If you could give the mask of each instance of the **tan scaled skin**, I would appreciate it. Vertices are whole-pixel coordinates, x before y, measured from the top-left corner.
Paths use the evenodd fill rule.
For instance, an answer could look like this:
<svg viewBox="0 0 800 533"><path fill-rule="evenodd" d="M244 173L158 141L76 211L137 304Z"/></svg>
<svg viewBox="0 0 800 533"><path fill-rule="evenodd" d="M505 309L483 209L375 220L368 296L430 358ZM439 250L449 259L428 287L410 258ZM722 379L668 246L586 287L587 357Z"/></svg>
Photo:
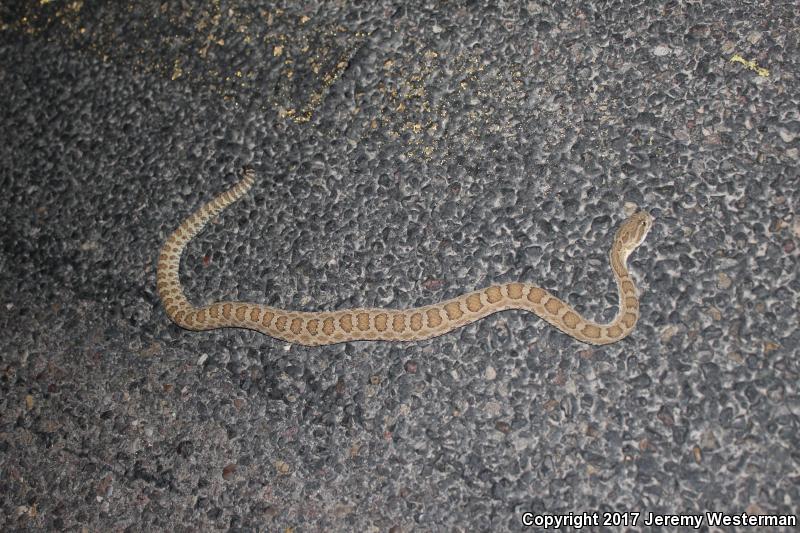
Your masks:
<svg viewBox="0 0 800 533"><path fill-rule="evenodd" d="M182 328L199 331L230 327L251 329L290 343L315 346L362 340L395 341L415 341L439 336L498 312L511 309L523 309L533 313L573 338L589 344L602 345L619 341L632 331L639 317L638 293L626 267L627 258L644 240L654 221L648 213L640 211L625 220L616 233L609 255L611 267L618 287L619 309L615 318L607 324L598 324L583 317L573 308L547 291L533 284L517 282L495 285L435 304L411 309L349 309L337 311L309 312L286 310L255 303L236 301L218 302L199 307L193 306L185 297L179 278L180 259L186 245L216 215L247 192L254 184L254 172L248 170L241 181L203 206L186 219L165 242L161 250L157 267L157 290L170 319Z"/></svg>

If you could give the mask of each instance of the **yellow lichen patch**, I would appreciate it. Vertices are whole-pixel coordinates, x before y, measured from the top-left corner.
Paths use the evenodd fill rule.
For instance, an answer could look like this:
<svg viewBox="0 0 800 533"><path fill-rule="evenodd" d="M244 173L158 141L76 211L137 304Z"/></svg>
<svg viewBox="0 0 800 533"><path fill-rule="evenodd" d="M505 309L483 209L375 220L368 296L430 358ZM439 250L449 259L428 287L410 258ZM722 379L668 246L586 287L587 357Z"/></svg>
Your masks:
<svg viewBox="0 0 800 533"><path fill-rule="evenodd" d="M357 324L358 329L362 331L367 331L370 326L369 314L365 312L361 312L356 316Z"/></svg>
<svg viewBox="0 0 800 533"><path fill-rule="evenodd" d="M571 329L574 329L580 321L578 317L574 312L568 311L563 317L563 321L565 325Z"/></svg>
<svg viewBox="0 0 800 533"><path fill-rule="evenodd" d="M587 337L595 339L600 337L601 329L597 326L588 324L583 327L582 333Z"/></svg>
<svg viewBox="0 0 800 533"><path fill-rule="evenodd" d="M563 303L558 300L558 299L551 297L546 302L544 305L545 309L552 314L558 314L562 307L563 307Z"/></svg>
<svg viewBox="0 0 800 533"><path fill-rule="evenodd" d="M392 326L393 330L401 334L405 329L405 318L403 314L397 314L393 317Z"/></svg>
<svg viewBox="0 0 800 533"><path fill-rule="evenodd" d="M294 318L291 322L290 327L290 331L296 335L299 334L302 329L303 322L302 319L298 318Z"/></svg>
<svg viewBox="0 0 800 533"><path fill-rule="evenodd" d="M247 312L248 308L247 306L243 305L236 307L235 314L235 316L236 320L240 321L244 321L246 312Z"/></svg>
<svg viewBox="0 0 800 533"><path fill-rule="evenodd" d="M443 321L440 314L440 310L433 308L426 311L428 325L434 328L438 327Z"/></svg>
<svg viewBox="0 0 800 533"><path fill-rule="evenodd" d="M411 328L413 331L417 331L421 329L423 324L422 317L422 313L415 313L411 316L410 323Z"/></svg>
<svg viewBox="0 0 800 533"><path fill-rule="evenodd" d="M756 62L751 60L748 61L738 54L734 54L729 61L733 62L737 62L744 65L751 70L755 71L759 76L764 77L769 77L770 73L769 70L758 66Z"/></svg>
<svg viewBox="0 0 800 533"><path fill-rule="evenodd" d="M530 302L538 304L547 293L542 289L537 287L532 287L528 295L528 299Z"/></svg>
<svg viewBox="0 0 800 533"><path fill-rule="evenodd" d="M353 327L352 320L352 316L348 314L345 314L340 317L339 322L340 327L346 332L349 333L352 331Z"/></svg>
<svg viewBox="0 0 800 533"><path fill-rule="evenodd" d="M518 299L522 298L523 293L524 285L520 283L510 283L505 286L510 299Z"/></svg>
<svg viewBox="0 0 800 533"><path fill-rule="evenodd" d="M283 332L286 328L288 320L288 317L281 315L276 319L275 324L275 328L279 331Z"/></svg>
<svg viewBox="0 0 800 533"><path fill-rule="evenodd" d="M463 312L461 311L460 306L458 302L450 302L444 306L446 314L450 320L458 320L463 316Z"/></svg>
<svg viewBox="0 0 800 533"><path fill-rule="evenodd" d="M323 320L323 325L322 330L325 335L329 336L333 334L335 330L334 321L333 317L328 317Z"/></svg>
<svg viewBox="0 0 800 533"><path fill-rule="evenodd" d="M483 304L480 299L480 294L472 294L466 298L466 305L470 312L476 312L480 310Z"/></svg>
<svg viewBox="0 0 800 533"><path fill-rule="evenodd" d="M384 313L381 313L375 316L375 328L381 332L385 331L387 327L388 315Z"/></svg>
<svg viewBox="0 0 800 533"><path fill-rule="evenodd" d="M484 291L486 295L488 301L493 304L496 303L502 299L502 293L499 287L493 286L488 288Z"/></svg>
<svg viewBox="0 0 800 533"><path fill-rule="evenodd" d="M312 319L307 322L306 327L307 331L312 335L316 335L318 331L319 324L319 320L316 319Z"/></svg>

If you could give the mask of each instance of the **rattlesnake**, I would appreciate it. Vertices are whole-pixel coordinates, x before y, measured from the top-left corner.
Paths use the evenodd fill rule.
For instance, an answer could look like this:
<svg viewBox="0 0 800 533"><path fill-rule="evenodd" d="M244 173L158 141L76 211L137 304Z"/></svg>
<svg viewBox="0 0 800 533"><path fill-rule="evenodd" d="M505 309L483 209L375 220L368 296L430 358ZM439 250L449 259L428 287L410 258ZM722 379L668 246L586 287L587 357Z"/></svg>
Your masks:
<svg viewBox="0 0 800 533"><path fill-rule="evenodd" d="M248 170L241 181L194 212L167 239L160 252L157 268L157 290L169 318L183 328L197 331L231 327L251 329L288 342L311 346L325 345L358 340L413 341L436 337L500 311L514 309L530 311L568 335L589 344L602 345L619 341L631 332L639 317L638 292L626 268L627 257L643 242L652 225L653 218L645 211L638 211L624 221L616 233L609 256L619 295L619 312L609 324L599 324L585 319L574 309L542 288L532 284L517 282L495 285L431 305L408 309L349 309L337 311L300 312L240 301L217 302L200 307L193 306L186 298L179 279L180 258L188 242L199 233L210 220L249 190L254 182L254 173Z"/></svg>

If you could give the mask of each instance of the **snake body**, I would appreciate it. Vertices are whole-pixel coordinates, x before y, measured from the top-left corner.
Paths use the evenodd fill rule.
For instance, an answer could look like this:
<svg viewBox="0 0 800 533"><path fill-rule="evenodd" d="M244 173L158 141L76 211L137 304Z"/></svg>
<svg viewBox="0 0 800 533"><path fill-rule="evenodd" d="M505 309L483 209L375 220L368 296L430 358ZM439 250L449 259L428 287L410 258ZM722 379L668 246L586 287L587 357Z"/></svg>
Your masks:
<svg viewBox="0 0 800 533"><path fill-rule="evenodd" d="M210 220L248 191L254 183L254 172L246 171L243 179L227 191L217 196L190 215L168 238L161 249L157 266L157 290L169 318L182 328L199 331L230 327L251 329L290 343L315 346L362 340L393 341L415 341L439 336L498 312L511 309L522 309L533 313L573 338L594 345L608 344L621 340L632 331L639 317L638 293L626 267L627 258L643 241L652 225L653 218L644 211L637 212L624 221L617 231L609 254L611 268L618 288L619 309L615 318L607 324L601 324L585 319L572 307L542 288L533 284L517 282L494 285L431 305L403 310L377 308L314 312L293 311L243 301L226 301L195 307L187 300L179 279L179 265L182 254L188 242L197 235Z"/></svg>

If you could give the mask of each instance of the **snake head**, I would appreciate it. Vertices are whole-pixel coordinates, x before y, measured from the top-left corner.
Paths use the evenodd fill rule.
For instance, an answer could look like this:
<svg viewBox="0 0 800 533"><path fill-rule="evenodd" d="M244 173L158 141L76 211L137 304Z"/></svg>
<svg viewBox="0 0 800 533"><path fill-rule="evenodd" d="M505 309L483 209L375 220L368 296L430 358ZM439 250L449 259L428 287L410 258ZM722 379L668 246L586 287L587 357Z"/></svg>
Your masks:
<svg viewBox="0 0 800 533"><path fill-rule="evenodd" d="M615 247L619 247L625 252L625 257L641 244L652 227L653 221L653 217L645 211L638 211L623 222L616 234L614 242Z"/></svg>

